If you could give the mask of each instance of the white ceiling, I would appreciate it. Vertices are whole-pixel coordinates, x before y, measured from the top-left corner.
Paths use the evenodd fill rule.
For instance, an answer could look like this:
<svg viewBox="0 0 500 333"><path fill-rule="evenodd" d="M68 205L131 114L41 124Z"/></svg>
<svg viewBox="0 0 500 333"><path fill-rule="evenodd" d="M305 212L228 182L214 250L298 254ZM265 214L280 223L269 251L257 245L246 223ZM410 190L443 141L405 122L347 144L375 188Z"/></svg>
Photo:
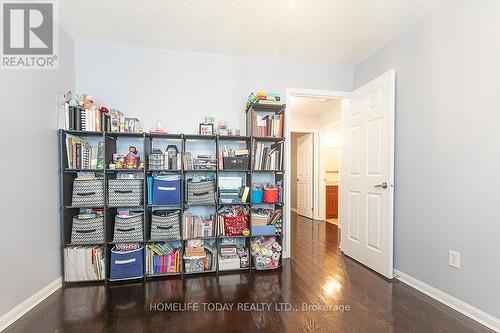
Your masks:
<svg viewBox="0 0 500 333"><path fill-rule="evenodd" d="M400 30L437 5L442 0L227 0L212 0L208 1L184 0L59 0L61 23L74 38L86 40L103 40L117 43L159 48L165 48L244 56L270 57L337 64L352 64Z"/></svg>
<svg viewBox="0 0 500 333"><path fill-rule="evenodd" d="M319 116L322 112L331 110L336 107L340 106L340 99L325 99L305 97L292 97L291 104L292 102L292 110L293 114L307 115L312 116Z"/></svg>

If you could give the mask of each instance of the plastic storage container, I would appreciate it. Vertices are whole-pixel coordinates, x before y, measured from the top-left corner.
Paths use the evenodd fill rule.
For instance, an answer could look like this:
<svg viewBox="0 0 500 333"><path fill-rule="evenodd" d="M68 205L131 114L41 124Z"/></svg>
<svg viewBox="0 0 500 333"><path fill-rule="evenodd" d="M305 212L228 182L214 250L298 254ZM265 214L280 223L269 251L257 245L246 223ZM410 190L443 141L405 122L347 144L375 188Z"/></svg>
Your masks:
<svg viewBox="0 0 500 333"><path fill-rule="evenodd" d="M263 190L259 189L252 189L252 202L256 204L262 203L263 201Z"/></svg>
<svg viewBox="0 0 500 333"><path fill-rule="evenodd" d="M278 203L279 199L279 189L264 189L263 198L263 202L266 203Z"/></svg>

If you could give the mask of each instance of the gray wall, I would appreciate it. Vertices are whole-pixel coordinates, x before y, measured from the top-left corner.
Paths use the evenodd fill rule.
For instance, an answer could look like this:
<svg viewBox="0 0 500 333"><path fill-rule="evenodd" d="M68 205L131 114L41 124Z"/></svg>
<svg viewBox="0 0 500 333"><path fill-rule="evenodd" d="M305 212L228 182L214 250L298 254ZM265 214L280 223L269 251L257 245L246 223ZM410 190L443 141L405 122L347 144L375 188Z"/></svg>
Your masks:
<svg viewBox="0 0 500 333"><path fill-rule="evenodd" d="M355 87L359 86L393 67L397 72L396 120L395 217L395 267L416 278L495 316L500 318L500 240L500 208L498 190L500 182L500 104L497 99L500 94L500 1L492 0L471 1L455 0L446 2L355 67ZM449 248L462 252L462 269L458 270L446 265Z"/></svg>
<svg viewBox="0 0 500 333"><path fill-rule="evenodd" d="M351 91L352 87L352 66L339 66L300 62L282 61L271 59L253 58L137 47L98 42L76 42L76 87L79 92L86 92L94 96L98 104L103 104L119 109L128 115L139 117L147 130L156 119L163 120L168 131L174 133L192 133L198 131L198 123L202 121L205 115L214 115L217 120L224 119L233 127L245 129L244 103L250 91L262 90L281 93L284 98L286 88L301 88L343 90Z"/></svg>
<svg viewBox="0 0 500 333"><path fill-rule="evenodd" d="M58 70L0 70L0 97L2 128L0 132L0 142L2 142L2 187L0 203L0 210L3 214L1 221L0 243L2 247L0 254L0 316L4 314L23 301L56 279L61 275L60 262L58 158L57 143L57 93L62 93L67 89L73 90L75 81L74 50L74 42L64 31L60 31L59 53L60 65Z"/></svg>

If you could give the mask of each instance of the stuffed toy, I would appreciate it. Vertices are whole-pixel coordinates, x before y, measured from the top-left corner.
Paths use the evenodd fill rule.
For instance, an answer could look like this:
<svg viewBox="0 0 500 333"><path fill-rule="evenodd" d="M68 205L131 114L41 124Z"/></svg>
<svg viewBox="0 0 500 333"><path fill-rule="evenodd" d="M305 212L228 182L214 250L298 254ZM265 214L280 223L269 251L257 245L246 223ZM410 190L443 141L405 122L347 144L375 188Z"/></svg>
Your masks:
<svg viewBox="0 0 500 333"><path fill-rule="evenodd" d="M94 105L94 101L92 96L86 94L82 94L78 96L78 104L81 108L85 109L89 109Z"/></svg>

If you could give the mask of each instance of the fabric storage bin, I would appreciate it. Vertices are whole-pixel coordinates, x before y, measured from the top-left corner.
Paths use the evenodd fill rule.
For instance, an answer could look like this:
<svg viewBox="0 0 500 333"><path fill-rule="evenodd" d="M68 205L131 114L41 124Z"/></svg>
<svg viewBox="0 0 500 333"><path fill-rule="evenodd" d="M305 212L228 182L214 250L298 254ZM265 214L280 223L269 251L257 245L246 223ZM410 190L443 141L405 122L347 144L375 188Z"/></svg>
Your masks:
<svg viewBox="0 0 500 333"><path fill-rule="evenodd" d="M144 268L144 248L142 247L136 250L130 251L119 251L114 248L111 250L110 267L110 280L121 280L139 278L143 276Z"/></svg>
<svg viewBox="0 0 500 333"><path fill-rule="evenodd" d="M84 244L100 244L104 243L104 217L101 216L89 218L79 218L75 216L72 221L71 244L79 245Z"/></svg>
<svg viewBox="0 0 500 333"><path fill-rule="evenodd" d="M157 210L152 212L151 223L151 235L150 239L154 241L166 240L173 239L180 239L180 211Z"/></svg>
<svg viewBox="0 0 500 333"><path fill-rule="evenodd" d="M114 232L113 237L114 242L143 242L143 213L126 216L121 216L119 215L115 216Z"/></svg>
<svg viewBox="0 0 500 333"><path fill-rule="evenodd" d="M210 180L206 181L194 182L188 179L187 186L187 200L188 204L215 204L215 180Z"/></svg>
<svg viewBox="0 0 500 333"><path fill-rule="evenodd" d="M263 190L259 189L252 189L252 202L256 204L261 203L262 203L263 199Z"/></svg>
<svg viewBox="0 0 500 333"><path fill-rule="evenodd" d="M185 273L188 273L201 272L205 271L205 261L206 257L205 256L201 256L199 257L184 257Z"/></svg>
<svg viewBox="0 0 500 333"><path fill-rule="evenodd" d="M226 170L246 170L248 169L249 161L249 157L223 157L223 169Z"/></svg>
<svg viewBox="0 0 500 333"><path fill-rule="evenodd" d="M79 180L75 179L73 183L72 200L72 206L77 207L97 207L104 206L104 181L100 179L84 180Z"/></svg>
<svg viewBox="0 0 500 333"><path fill-rule="evenodd" d="M110 207L143 206L143 179L113 179L108 181L108 204Z"/></svg>
<svg viewBox="0 0 500 333"><path fill-rule="evenodd" d="M170 180L153 177L153 186L152 203L155 205L179 205L181 201L181 182L180 178L174 180Z"/></svg>

